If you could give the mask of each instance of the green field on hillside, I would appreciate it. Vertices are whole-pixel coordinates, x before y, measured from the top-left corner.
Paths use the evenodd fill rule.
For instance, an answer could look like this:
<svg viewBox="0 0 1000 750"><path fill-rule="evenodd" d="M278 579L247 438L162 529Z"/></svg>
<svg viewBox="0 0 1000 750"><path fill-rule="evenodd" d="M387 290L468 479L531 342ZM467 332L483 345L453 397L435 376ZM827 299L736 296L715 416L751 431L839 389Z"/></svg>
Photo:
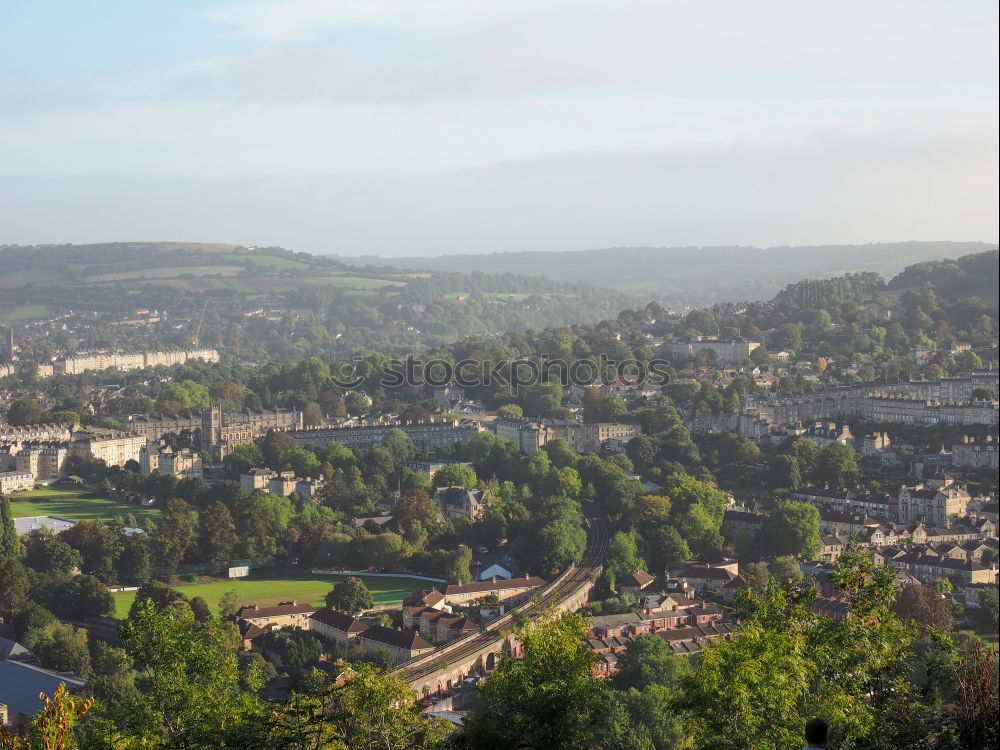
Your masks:
<svg viewBox="0 0 1000 750"><path fill-rule="evenodd" d="M272 606L283 601L307 602L317 606L325 606L325 596L336 583L346 578L347 574L327 575L295 574L276 578L253 578L180 585L174 587L190 598L200 596L206 601L213 612L217 612L218 601L227 591L236 590L240 605ZM433 582L399 576L387 577L361 575L373 595L376 606L398 606L404 598L416 590L433 588ZM120 619L126 617L135 597L135 592L120 592L114 594L116 611L115 616Z"/></svg>
<svg viewBox="0 0 1000 750"><path fill-rule="evenodd" d="M38 304L30 304L11 308L4 308L0 309L0 323L20 323L41 318L47 317L53 313L53 309L50 306Z"/></svg>
<svg viewBox="0 0 1000 750"><path fill-rule="evenodd" d="M131 512L139 522L148 517L157 518L161 512L154 508L119 502L89 488L71 487L47 487L11 496L13 517L40 516L56 516L69 519L110 521L116 516L125 516Z"/></svg>

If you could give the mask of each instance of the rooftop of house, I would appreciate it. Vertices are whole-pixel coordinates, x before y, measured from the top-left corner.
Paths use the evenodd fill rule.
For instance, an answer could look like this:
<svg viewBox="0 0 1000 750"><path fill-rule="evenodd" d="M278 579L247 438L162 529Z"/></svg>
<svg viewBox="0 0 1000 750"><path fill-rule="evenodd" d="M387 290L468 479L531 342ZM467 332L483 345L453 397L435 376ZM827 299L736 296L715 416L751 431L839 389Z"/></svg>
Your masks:
<svg viewBox="0 0 1000 750"><path fill-rule="evenodd" d="M448 505L462 505L467 502L471 504L477 504L482 501L483 494L483 490L471 490L464 487L454 486L437 488L435 492L434 499Z"/></svg>
<svg viewBox="0 0 1000 750"><path fill-rule="evenodd" d="M6 638L0 637L0 660L18 661L27 662L37 662L37 658L34 653L16 641Z"/></svg>
<svg viewBox="0 0 1000 750"><path fill-rule="evenodd" d="M240 625L241 634L244 640L253 640L261 636L267 632L255 624L242 621Z"/></svg>
<svg viewBox="0 0 1000 750"><path fill-rule="evenodd" d="M645 571L637 570L623 578L618 584L622 586L635 587L646 587L655 581L655 577Z"/></svg>
<svg viewBox="0 0 1000 750"><path fill-rule="evenodd" d="M620 627L631 624L642 624L641 618L633 612L621 614L605 615L595 616L590 618L590 624L592 628L599 628Z"/></svg>
<svg viewBox="0 0 1000 750"><path fill-rule="evenodd" d="M369 627L359 636L366 640L396 648L405 649L412 651L435 648L434 646L414 631L397 630L379 625Z"/></svg>
<svg viewBox="0 0 1000 750"><path fill-rule="evenodd" d="M735 574L730 571L723 568L711 567L699 567L694 566L683 569L678 575L683 578L696 578L722 580L727 582L735 577Z"/></svg>
<svg viewBox="0 0 1000 750"><path fill-rule="evenodd" d="M77 521L75 520L51 516L32 516L30 517L20 517L14 518L15 528L18 535L23 536L44 530L55 533L71 528L76 525Z"/></svg>
<svg viewBox="0 0 1000 750"><path fill-rule="evenodd" d="M481 582L465 584L447 584L444 595L453 595L473 593L488 593L492 591L540 587L546 584L545 580L537 576L526 576L521 578L503 579L493 579Z"/></svg>
<svg viewBox="0 0 1000 750"><path fill-rule="evenodd" d="M69 690L84 687L87 682L70 674L55 672L27 662L4 659L0 659L0 703L6 704L11 717L21 714L33 715L44 706L39 694L44 693L51 696L61 683L65 683Z"/></svg>
<svg viewBox="0 0 1000 750"><path fill-rule="evenodd" d="M244 620L286 616L296 614L311 614L315 612L317 608L312 605L293 601L270 607L260 607L256 605L241 607L236 614L237 619Z"/></svg>
<svg viewBox="0 0 1000 750"><path fill-rule="evenodd" d="M438 603L444 598L444 594L434 588L430 590L414 591L411 596L405 598L402 603L404 607L431 607Z"/></svg>
<svg viewBox="0 0 1000 750"><path fill-rule="evenodd" d="M465 631L466 630L477 630L479 625L465 617L460 617L448 614L446 614L438 620L438 627L442 626L449 630Z"/></svg>
<svg viewBox="0 0 1000 750"><path fill-rule="evenodd" d="M724 588L731 589L737 589L746 587L748 583L747 579L743 575L738 575L725 584Z"/></svg>
<svg viewBox="0 0 1000 750"><path fill-rule="evenodd" d="M717 637L732 634L734 631L733 627L724 623L715 622L707 624L671 629L660 630L655 633L668 642L673 642L694 640Z"/></svg>
<svg viewBox="0 0 1000 750"><path fill-rule="evenodd" d="M311 619L347 633L358 633L366 631L369 626L360 620L352 616L327 607L316 611L311 615Z"/></svg>

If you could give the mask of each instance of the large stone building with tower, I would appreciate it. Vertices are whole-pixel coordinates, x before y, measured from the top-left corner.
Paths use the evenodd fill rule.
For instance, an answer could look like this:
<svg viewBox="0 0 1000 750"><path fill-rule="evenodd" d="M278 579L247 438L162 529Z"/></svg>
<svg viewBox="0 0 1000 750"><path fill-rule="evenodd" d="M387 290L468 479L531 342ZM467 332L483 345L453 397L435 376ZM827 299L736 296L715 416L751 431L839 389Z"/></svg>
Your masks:
<svg viewBox="0 0 1000 750"><path fill-rule="evenodd" d="M136 415L122 415L117 417L129 430L151 442L156 442L169 433L179 434L186 432L192 435L200 449L209 452L215 461L221 461L238 445L248 444L265 435L272 429L284 431L302 430L303 424L302 411L293 410L276 410L225 412L218 407L210 407L199 414L183 417L155 417Z"/></svg>

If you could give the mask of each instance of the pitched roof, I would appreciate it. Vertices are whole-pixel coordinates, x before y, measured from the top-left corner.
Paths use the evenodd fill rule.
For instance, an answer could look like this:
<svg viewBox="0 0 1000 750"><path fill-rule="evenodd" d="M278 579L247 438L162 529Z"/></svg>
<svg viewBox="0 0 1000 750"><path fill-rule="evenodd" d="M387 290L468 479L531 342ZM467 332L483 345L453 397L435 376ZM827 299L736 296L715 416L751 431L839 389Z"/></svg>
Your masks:
<svg viewBox="0 0 1000 750"><path fill-rule="evenodd" d="M32 715L42 708L42 702L38 695L43 692L51 696L60 683L65 682L69 689L79 688L87 684L85 680L78 679L70 675L45 669L36 665L23 662L0 659L0 702L7 705L11 719L18 714Z"/></svg>
<svg viewBox="0 0 1000 750"><path fill-rule="evenodd" d="M678 576L684 578L692 578L715 579L728 581L734 578L735 574L723 568L697 567L689 567L682 571Z"/></svg>
<svg viewBox="0 0 1000 750"><path fill-rule="evenodd" d="M368 629L368 625L356 618L352 616L327 607L319 610L315 612L311 615L311 619L347 633L359 633Z"/></svg>
<svg viewBox="0 0 1000 750"><path fill-rule="evenodd" d="M438 619L438 626L443 626L448 630L474 630L478 629L478 625L474 622L464 617L459 617L451 615L447 615Z"/></svg>
<svg viewBox="0 0 1000 750"><path fill-rule="evenodd" d="M642 570L638 570L626 576L621 582L620 585L629 586L636 586L641 588L649 585L655 580L654 576Z"/></svg>
<svg viewBox="0 0 1000 750"><path fill-rule="evenodd" d="M315 606L303 603L289 603L270 607L246 606L240 608L236 614L237 619L251 619L284 616L295 614L313 613L317 609Z"/></svg>
<svg viewBox="0 0 1000 750"><path fill-rule="evenodd" d="M723 611L720 606L707 604L703 602L697 606L687 608L683 611L690 616L701 616L719 614L721 615Z"/></svg>
<svg viewBox="0 0 1000 750"><path fill-rule="evenodd" d="M467 501L471 506L476 506L482 501L483 495L483 490L471 490L464 487L456 486L440 487L435 492L434 500L449 505L464 505Z"/></svg>
<svg viewBox="0 0 1000 750"><path fill-rule="evenodd" d="M706 625L684 627L680 628L659 630L655 633L669 643L716 637L727 635L733 632L732 627L721 623L711 623Z"/></svg>
<svg viewBox="0 0 1000 750"><path fill-rule="evenodd" d="M254 640L267 632L256 625L252 623L247 623L245 622L241 623L245 626L241 628L242 634L242 638L245 640Z"/></svg>
<svg viewBox="0 0 1000 750"><path fill-rule="evenodd" d="M34 653L16 641L9 639L0 637L0 660L21 661L36 662L37 658Z"/></svg>
<svg viewBox="0 0 1000 750"><path fill-rule="evenodd" d="M447 584L444 596L471 593L487 593L499 590L507 590L521 588L532 588L545 585L547 581L537 576L525 577L465 584Z"/></svg>
<svg viewBox="0 0 1000 750"><path fill-rule="evenodd" d="M403 607L428 607L438 603L445 597L442 593L436 589L428 590L414 591L411 596L404 598L403 603Z"/></svg>
<svg viewBox="0 0 1000 750"><path fill-rule="evenodd" d="M411 651L434 648L434 646L414 631L397 630L379 625L368 627L359 637L373 642Z"/></svg>
<svg viewBox="0 0 1000 750"><path fill-rule="evenodd" d="M642 624L641 618L633 612L621 614L605 615L591 617L591 627L603 628L624 626L630 624Z"/></svg>

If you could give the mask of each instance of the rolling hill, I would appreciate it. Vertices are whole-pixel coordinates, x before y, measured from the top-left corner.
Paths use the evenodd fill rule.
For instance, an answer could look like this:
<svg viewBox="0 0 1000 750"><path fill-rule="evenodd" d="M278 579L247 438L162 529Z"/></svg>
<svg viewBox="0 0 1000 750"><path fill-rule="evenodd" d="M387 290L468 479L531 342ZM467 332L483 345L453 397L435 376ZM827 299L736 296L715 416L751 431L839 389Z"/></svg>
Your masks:
<svg viewBox="0 0 1000 750"><path fill-rule="evenodd" d="M914 242L861 245L787 246L766 248L744 247L623 247L579 251L503 253L476 255L452 255L429 258L386 258L379 261L397 268L538 275L569 282L581 281L660 300L672 306L699 306L725 301L770 299L788 284L803 278L830 278L848 273L875 272L887 279L911 264L990 250L996 245L976 242ZM373 259L340 257L343 262L370 263Z"/></svg>

